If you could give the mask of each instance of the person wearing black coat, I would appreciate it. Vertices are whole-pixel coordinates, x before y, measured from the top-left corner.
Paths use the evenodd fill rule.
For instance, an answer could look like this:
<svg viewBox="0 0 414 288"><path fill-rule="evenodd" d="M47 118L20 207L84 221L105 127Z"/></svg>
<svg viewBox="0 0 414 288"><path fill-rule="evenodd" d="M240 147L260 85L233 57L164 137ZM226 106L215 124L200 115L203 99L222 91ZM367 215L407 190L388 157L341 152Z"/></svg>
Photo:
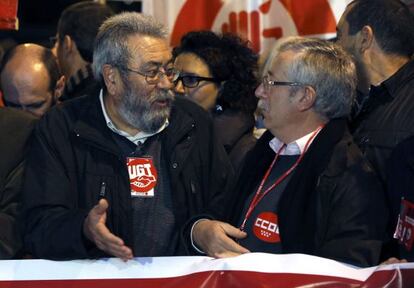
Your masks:
<svg viewBox="0 0 414 288"><path fill-rule="evenodd" d="M353 56L358 66L358 88L365 96L357 114L350 121L351 132L357 144L376 172L381 182L383 189L390 189L388 174L389 166L393 165L391 157L398 145L414 135L414 62L412 58L414 51L414 18L409 8L402 0L367 0L365 1L353 1L348 4L337 25L337 42ZM395 208L395 202L401 202L397 195L404 192L397 192L391 187L392 191L387 191L391 198L389 200L392 216L389 225L388 233L389 241L383 248L383 260L393 257L399 257L392 240L395 228Z"/></svg>
<svg viewBox="0 0 414 288"><path fill-rule="evenodd" d="M378 265L388 215L383 191L375 174L352 139L347 127L346 119L351 110L356 83L355 65L350 56L334 44L324 40L291 37L280 41L272 50L265 67L262 83L256 90L265 125L268 129L248 155L229 202L227 223L215 220L200 219L193 227L194 246L213 257L227 257L249 252L286 253L303 253L332 259L360 266Z"/></svg>
<svg viewBox="0 0 414 288"><path fill-rule="evenodd" d="M182 255L188 253L180 234L194 216L222 217L225 208L220 205L232 179L232 168L223 148L216 139L208 114L195 104L179 97L174 98L171 90L174 73L169 66L171 54L167 44L165 31L153 18L137 13L123 13L108 19L103 25L96 41L94 69L95 75L102 78L105 88L99 94L80 97L64 103L46 115L36 128L28 161L28 171L25 178L24 195L26 214L25 246L34 257L53 259L74 259L113 256L126 260L136 256L161 256ZM123 47L122 51L134 51L135 58L130 55L116 54L118 48ZM122 58L111 59L115 54Z"/></svg>
<svg viewBox="0 0 414 288"><path fill-rule="evenodd" d="M0 108L0 130L2 134L0 138L0 259L9 259L21 256L22 248L22 238L20 230L19 218L21 214L21 195L24 166L24 162L26 155L28 139L38 118L26 112L20 111L10 108Z"/></svg>
<svg viewBox="0 0 414 288"><path fill-rule="evenodd" d="M66 84L62 95L59 99L61 102L85 95L96 94L101 88L101 84L94 77L91 65L93 61L93 44L100 26L106 19L115 14L108 5L91 1L81 1L70 5L64 9L59 18L56 37L53 37L54 43L53 50L57 57L60 68L66 79Z"/></svg>

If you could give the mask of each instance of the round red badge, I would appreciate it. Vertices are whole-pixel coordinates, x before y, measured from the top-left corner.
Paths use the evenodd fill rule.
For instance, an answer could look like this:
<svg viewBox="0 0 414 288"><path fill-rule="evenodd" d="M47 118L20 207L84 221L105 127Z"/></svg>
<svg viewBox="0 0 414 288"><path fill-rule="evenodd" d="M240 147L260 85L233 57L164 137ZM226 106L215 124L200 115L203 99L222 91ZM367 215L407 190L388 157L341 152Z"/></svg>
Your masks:
<svg viewBox="0 0 414 288"><path fill-rule="evenodd" d="M253 228L254 235L259 239L265 242L271 243L275 243L280 242L279 228L278 223L278 217L275 213L271 212L264 212L259 214L254 223Z"/></svg>

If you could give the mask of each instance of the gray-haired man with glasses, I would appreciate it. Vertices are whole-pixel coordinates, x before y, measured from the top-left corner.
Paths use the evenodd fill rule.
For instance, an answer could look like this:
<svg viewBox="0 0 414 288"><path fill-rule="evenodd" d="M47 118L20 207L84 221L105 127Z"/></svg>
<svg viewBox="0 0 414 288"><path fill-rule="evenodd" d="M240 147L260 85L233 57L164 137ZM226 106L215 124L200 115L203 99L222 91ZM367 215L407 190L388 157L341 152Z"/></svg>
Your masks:
<svg viewBox="0 0 414 288"><path fill-rule="evenodd" d="M95 77L103 87L99 94L82 97L68 102L49 113L37 127L30 153L25 183L25 194L26 220L25 243L28 250L36 257L56 259L67 259L115 256L126 260L136 256L165 256L186 254L185 243L180 241L182 229L191 226L193 216L202 214L211 217L221 217L225 208L219 209L232 175L232 171L224 150L216 141L208 115L194 103L175 96L171 91L172 83L178 76L172 66L166 30L151 17L136 13L123 13L110 18L103 23L96 38L92 65Z"/></svg>
<svg viewBox="0 0 414 288"><path fill-rule="evenodd" d="M387 218L384 197L376 177L352 139L347 127L347 119L354 97L356 82L355 65L350 56L335 44L322 40L295 37L282 40L272 51L265 67L262 83L256 90L256 95L259 99L258 105L264 117L264 124L268 130L248 155L234 191L234 203L228 203L229 223L202 219L194 224L192 236L194 246L214 257L227 257L249 252L286 253L305 253L362 266L375 265L378 261Z"/></svg>

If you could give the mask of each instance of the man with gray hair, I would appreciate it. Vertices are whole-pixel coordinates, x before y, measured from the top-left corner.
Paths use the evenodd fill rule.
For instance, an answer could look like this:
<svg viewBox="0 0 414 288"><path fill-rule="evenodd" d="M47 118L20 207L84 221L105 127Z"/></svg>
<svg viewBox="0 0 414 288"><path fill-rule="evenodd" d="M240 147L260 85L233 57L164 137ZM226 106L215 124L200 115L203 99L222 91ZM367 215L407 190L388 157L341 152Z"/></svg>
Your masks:
<svg viewBox="0 0 414 288"><path fill-rule="evenodd" d="M256 91L267 132L262 136L247 158L234 192L234 204L229 210L229 223L202 219L195 223L192 232L193 245L214 257L227 257L251 251L273 253L304 253L333 259L361 266L377 265L386 221L385 201L377 179L358 149L348 131L346 118L350 112L356 84L355 65L350 56L334 44L323 40L292 37L281 41L272 51L265 68L262 83Z"/></svg>
<svg viewBox="0 0 414 288"><path fill-rule="evenodd" d="M184 225L196 215L205 214L209 217L220 217L222 213L215 208L221 201L232 174L231 167L224 150L215 138L209 116L195 104L179 97L175 98L172 92L172 81L178 76L172 66L166 30L152 18L138 13L123 13L107 19L100 28L95 42L93 68L94 74L103 87L99 94L82 97L64 103L45 116L36 129L28 159L24 190L24 202L26 210L26 220L25 243L28 250L35 257L54 259L69 259L114 256L127 260L135 256L165 256L186 254L184 243L180 241L181 230L190 225Z"/></svg>

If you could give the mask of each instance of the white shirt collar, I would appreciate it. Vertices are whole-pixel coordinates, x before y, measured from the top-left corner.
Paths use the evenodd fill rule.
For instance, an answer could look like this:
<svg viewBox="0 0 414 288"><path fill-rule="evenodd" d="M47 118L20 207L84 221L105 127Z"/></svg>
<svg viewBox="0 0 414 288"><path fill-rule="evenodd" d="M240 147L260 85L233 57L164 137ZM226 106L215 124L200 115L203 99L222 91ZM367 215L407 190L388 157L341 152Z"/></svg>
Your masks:
<svg viewBox="0 0 414 288"><path fill-rule="evenodd" d="M101 88L99 98L103 114L108 128L115 133L126 138L135 144L138 145L138 143L143 143L150 137L159 133L165 129L169 124L168 118L167 118L162 126L155 133L151 133L139 132L135 135L132 136L128 133L117 128L108 115L104 104L103 97L103 91Z"/></svg>
<svg viewBox="0 0 414 288"><path fill-rule="evenodd" d="M286 145L285 149L282 150L280 154L283 155L299 155L303 153L307 142L313 135L316 131L316 134L313 138L309 144L310 145L316 137L318 133L323 129L318 128L306 135L297 140L294 141ZM284 144L282 141L281 141L276 137L274 137L269 143L269 145L274 152L277 153Z"/></svg>

